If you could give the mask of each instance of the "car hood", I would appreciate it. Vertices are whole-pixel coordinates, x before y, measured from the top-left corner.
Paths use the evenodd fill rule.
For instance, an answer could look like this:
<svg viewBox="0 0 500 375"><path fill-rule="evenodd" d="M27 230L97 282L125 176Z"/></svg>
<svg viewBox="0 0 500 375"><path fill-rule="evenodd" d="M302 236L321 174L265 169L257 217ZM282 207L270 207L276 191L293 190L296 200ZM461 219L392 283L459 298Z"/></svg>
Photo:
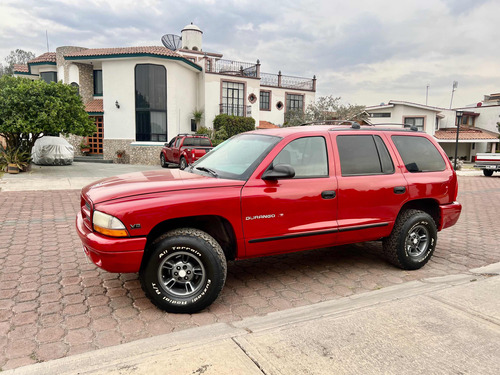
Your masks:
<svg viewBox="0 0 500 375"><path fill-rule="evenodd" d="M234 186L243 186L245 181L222 179L199 175L175 169L173 170L165 170L138 172L114 176L100 180L86 186L82 189L82 193L90 199L95 204L111 200L132 196L179 190L212 188Z"/></svg>

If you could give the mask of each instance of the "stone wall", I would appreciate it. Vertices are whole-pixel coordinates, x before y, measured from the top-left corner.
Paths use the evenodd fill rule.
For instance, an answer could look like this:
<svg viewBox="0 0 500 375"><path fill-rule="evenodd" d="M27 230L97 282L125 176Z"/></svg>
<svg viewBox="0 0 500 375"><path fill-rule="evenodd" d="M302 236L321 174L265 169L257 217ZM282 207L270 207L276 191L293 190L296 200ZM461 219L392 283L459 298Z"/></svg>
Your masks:
<svg viewBox="0 0 500 375"><path fill-rule="evenodd" d="M80 136L72 134L70 134L66 136L62 136L74 147L74 155L77 156L83 156L83 153L81 152L80 145L82 141L85 137Z"/></svg>
<svg viewBox="0 0 500 375"><path fill-rule="evenodd" d="M89 64L73 63L78 67L79 71L79 92L85 105L86 104L93 100L94 89L93 84L93 66Z"/></svg>
<svg viewBox="0 0 500 375"><path fill-rule="evenodd" d="M132 139L103 139L103 157L107 160L113 160L114 163L138 164L149 165L159 165L159 159L162 146L152 146L132 145L132 143L136 141ZM119 159L116 154L116 150L125 150L125 156Z"/></svg>

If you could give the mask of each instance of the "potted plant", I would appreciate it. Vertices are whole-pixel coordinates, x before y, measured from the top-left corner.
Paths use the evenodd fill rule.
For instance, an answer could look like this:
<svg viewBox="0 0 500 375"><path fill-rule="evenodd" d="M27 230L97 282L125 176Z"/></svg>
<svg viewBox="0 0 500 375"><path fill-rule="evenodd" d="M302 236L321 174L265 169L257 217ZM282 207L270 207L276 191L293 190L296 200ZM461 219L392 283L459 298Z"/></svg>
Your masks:
<svg viewBox="0 0 500 375"><path fill-rule="evenodd" d="M90 151L90 147L88 143L84 140L82 140L82 142L80 144L80 149L83 154L87 156Z"/></svg>
<svg viewBox="0 0 500 375"><path fill-rule="evenodd" d="M3 147L0 151L0 164L4 170L7 166L7 172L12 174L16 174L22 171L27 170L29 165L30 165L31 159L29 152L21 149L22 148L3 149Z"/></svg>
<svg viewBox="0 0 500 375"><path fill-rule="evenodd" d="M115 154L117 158L117 162L120 163L124 163L124 159L126 154L126 150L124 149L119 149L115 151Z"/></svg>
<svg viewBox="0 0 500 375"><path fill-rule="evenodd" d="M204 110L202 109L195 109L192 113L193 119L195 120L197 128L199 128L199 126L204 114Z"/></svg>

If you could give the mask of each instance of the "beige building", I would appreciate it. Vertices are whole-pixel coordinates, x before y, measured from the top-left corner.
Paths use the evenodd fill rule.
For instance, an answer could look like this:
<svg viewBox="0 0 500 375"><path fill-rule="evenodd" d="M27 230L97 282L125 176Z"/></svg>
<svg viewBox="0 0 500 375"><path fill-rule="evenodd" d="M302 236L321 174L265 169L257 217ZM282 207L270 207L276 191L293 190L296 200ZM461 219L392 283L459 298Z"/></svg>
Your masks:
<svg viewBox="0 0 500 375"><path fill-rule="evenodd" d="M367 107L366 111L369 115L369 122L374 125L383 126L390 124L403 124L407 126L416 126L418 130L423 131L435 137L450 158L454 157L456 143L457 121L457 111L462 111L461 123L459 131L458 150L457 154L460 159L468 161L473 161L477 153L486 152L495 152L499 141L499 133L495 123L500 121L500 101L495 105L483 105L478 103L476 107L470 107L451 109L447 109L402 101L392 100L385 104Z"/></svg>
<svg viewBox="0 0 500 375"><path fill-rule="evenodd" d="M104 159L114 159L117 150L126 150L128 162L155 164L159 162L159 156L162 145L177 134L196 131L196 124L193 119L193 111L202 110L204 114L200 125L211 128L214 117L221 113L254 118L257 126L262 122L283 125L286 111L305 108L315 100L316 79L265 73L261 72L261 62L242 62L223 59L223 54L204 51L202 43L203 32L196 26L191 24L183 28L181 37L175 37L178 45L169 48L156 46L94 49L79 47L58 47L55 52L46 53L32 60L25 66L15 66L15 75L48 81L60 81L77 87L90 115L94 117L99 131L89 139L92 154L102 155ZM80 138L74 137L69 140L77 147L80 143Z"/></svg>

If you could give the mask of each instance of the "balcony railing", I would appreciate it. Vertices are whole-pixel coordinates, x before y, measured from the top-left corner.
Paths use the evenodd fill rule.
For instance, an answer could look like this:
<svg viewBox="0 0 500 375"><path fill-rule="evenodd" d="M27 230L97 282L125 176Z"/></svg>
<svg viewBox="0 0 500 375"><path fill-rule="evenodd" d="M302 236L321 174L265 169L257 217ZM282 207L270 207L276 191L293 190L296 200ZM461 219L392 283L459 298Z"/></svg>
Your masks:
<svg viewBox="0 0 500 375"><path fill-rule="evenodd" d="M268 86L284 88L314 91L316 90L316 80L315 75L312 79L300 77L288 76L282 75L280 71L278 74L261 73L261 86Z"/></svg>
<svg viewBox="0 0 500 375"><path fill-rule="evenodd" d="M220 104L220 114L225 114L243 117L251 117L252 113L251 112L251 106L237 105L224 104Z"/></svg>
<svg viewBox="0 0 500 375"><path fill-rule="evenodd" d="M258 78L258 64L228 60L218 59L220 60L211 61L211 63L207 65L207 72L239 76L248 77Z"/></svg>

